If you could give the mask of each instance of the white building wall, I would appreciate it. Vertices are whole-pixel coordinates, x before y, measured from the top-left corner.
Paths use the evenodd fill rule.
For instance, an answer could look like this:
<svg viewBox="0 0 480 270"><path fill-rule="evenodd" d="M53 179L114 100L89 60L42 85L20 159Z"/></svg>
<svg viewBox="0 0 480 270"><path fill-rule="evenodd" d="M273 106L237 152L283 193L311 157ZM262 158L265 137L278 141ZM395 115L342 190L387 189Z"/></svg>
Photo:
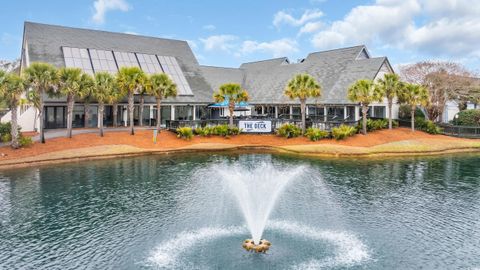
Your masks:
<svg viewBox="0 0 480 270"><path fill-rule="evenodd" d="M39 121L35 107L31 106L26 110L22 114L20 108L18 110L18 123L21 128L21 131L26 132L34 131L36 129L35 128L39 129ZM11 121L11 111L8 112L8 113L3 116L0 120L1 123L6 123Z"/></svg>
<svg viewBox="0 0 480 270"><path fill-rule="evenodd" d="M386 61L382 66L374 79L375 81L379 79L384 77L385 74L393 73L393 70L391 70ZM399 107L400 107L398 103L397 105L397 100L396 97L393 101L392 110L392 119L398 119ZM371 104L371 106L385 106L386 118L389 118L388 102L386 98L381 102L376 102Z"/></svg>
<svg viewBox="0 0 480 270"><path fill-rule="evenodd" d="M449 121L453 120L455 116L459 111L458 103L454 101L448 101L445 106L443 114L443 121L444 123L448 123Z"/></svg>

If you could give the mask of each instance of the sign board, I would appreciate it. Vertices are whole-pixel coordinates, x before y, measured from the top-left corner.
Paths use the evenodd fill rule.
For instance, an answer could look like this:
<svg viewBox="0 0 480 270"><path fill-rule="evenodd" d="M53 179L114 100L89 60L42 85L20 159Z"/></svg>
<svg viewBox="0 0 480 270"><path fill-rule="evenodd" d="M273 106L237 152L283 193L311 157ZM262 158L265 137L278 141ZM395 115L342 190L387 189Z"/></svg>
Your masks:
<svg viewBox="0 0 480 270"><path fill-rule="evenodd" d="M272 128L271 121L251 120L248 120L244 121L239 121L239 125L238 127L245 133L268 133L272 132Z"/></svg>

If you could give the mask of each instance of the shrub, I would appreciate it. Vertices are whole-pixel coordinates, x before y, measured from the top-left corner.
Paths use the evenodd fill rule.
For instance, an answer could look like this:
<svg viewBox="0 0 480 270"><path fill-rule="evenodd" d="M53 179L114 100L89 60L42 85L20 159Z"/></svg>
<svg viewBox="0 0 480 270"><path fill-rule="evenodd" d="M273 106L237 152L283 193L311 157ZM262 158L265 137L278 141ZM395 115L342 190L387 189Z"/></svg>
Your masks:
<svg viewBox="0 0 480 270"><path fill-rule="evenodd" d="M12 139L12 138L10 133L5 133L7 134L2 134L1 137L1 141L5 143L7 143L11 141Z"/></svg>
<svg viewBox="0 0 480 270"><path fill-rule="evenodd" d="M420 117L415 119L415 127L417 130L421 130L430 134L440 134L442 131L443 130L439 127L433 122L429 120L425 120L424 118L420 118Z"/></svg>
<svg viewBox="0 0 480 270"><path fill-rule="evenodd" d="M241 129L237 127L229 127L229 135L237 135L241 133Z"/></svg>
<svg viewBox="0 0 480 270"><path fill-rule="evenodd" d="M229 135L229 126L227 125L218 125L213 128L213 132L212 134L226 137L227 136Z"/></svg>
<svg viewBox="0 0 480 270"><path fill-rule="evenodd" d="M21 136L19 139L19 143L21 147L27 147L33 144L32 138L31 137Z"/></svg>
<svg viewBox="0 0 480 270"><path fill-rule="evenodd" d="M5 123L0 123L0 136L2 136L6 134L10 134L11 132L11 123L9 122Z"/></svg>
<svg viewBox="0 0 480 270"><path fill-rule="evenodd" d="M335 139L340 140L341 140L354 135L357 133L357 128L356 128L352 126L345 125L341 125L337 128L333 128L332 131L332 135Z"/></svg>
<svg viewBox="0 0 480 270"><path fill-rule="evenodd" d="M468 110L464 110L458 113L458 117L456 120L455 124L463 126L480 126L480 110L476 109L472 109Z"/></svg>
<svg viewBox="0 0 480 270"><path fill-rule="evenodd" d="M374 120L370 119L367 119L367 131L373 131L377 130L384 129L388 128L388 120L386 119L378 119Z"/></svg>
<svg viewBox="0 0 480 270"><path fill-rule="evenodd" d="M190 139L193 137L193 132L191 127L181 127L176 129L178 139L179 138L181 138L189 140Z"/></svg>
<svg viewBox="0 0 480 270"><path fill-rule="evenodd" d="M196 135L199 135L204 137L209 136L212 134L213 130L214 129L208 126L207 126L203 128L200 127L195 129L194 131Z"/></svg>
<svg viewBox="0 0 480 270"><path fill-rule="evenodd" d="M321 130L317 128L313 128L311 127L306 130L305 136L311 140L312 141L317 141L323 138L325 138L329 137L329 132L327 131Z"/></svg>
<svg viewBox="0 0 480 270"><path fill-rule="evenodd" d="M399 127L399 122L396 120L392 120L392 128L396 128Z"/></svg>
<svg viewBox="0 0 480 270"><path fill-rule="evenodd" d="M293 124L287 124L289 123L282 125L277 131L277 135L282 136L280 137L290 138L297 137L301 135L302 131L300 128Z"/></svg>

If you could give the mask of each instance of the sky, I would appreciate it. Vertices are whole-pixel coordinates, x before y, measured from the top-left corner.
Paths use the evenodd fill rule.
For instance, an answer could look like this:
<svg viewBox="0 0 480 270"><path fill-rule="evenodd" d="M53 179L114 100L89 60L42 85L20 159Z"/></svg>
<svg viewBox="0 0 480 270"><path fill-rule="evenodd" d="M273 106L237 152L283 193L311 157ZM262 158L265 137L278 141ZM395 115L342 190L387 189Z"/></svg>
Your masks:
<svg viewBox="0 0 480 270"><path fill-rule="evenodd" d="M223 0L184 0L165 1L144 0L140 1L128 0L24 1L4 1L0 7L0 59L12 60L20 56L24 20L28 21L159 37L187 40L201 65L238 67L241 63L285 56L294 62L305 57L312 52L364 44L372 56L387 56L394 67L426 60L438 60L459 62L476 72L480 72L480 0L290 0Z"/></svg>

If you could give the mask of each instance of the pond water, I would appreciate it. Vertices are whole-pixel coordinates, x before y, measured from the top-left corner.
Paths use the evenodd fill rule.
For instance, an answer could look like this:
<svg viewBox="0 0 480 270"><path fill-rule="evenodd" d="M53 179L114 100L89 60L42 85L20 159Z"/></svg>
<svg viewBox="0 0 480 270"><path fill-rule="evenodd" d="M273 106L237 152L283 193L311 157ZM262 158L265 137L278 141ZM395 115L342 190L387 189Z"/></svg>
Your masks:
<svg viewBox="0 0 480 270"><path fill-rule="evenodd" d="M200 154L202 155L150 156L74 163L0 171L0 269L421 269L480 269L480 156L474 155L377 160L322 160L270 154ZM238 180L242 174L256 181L279 179L289 174L293 176L276 196L262 236L273 243L267 254L249 253L242 249L242 240L252 237L238 198L232 188L229 170ZM269 188L262 188L266 200L271 198Z"/></svg>

